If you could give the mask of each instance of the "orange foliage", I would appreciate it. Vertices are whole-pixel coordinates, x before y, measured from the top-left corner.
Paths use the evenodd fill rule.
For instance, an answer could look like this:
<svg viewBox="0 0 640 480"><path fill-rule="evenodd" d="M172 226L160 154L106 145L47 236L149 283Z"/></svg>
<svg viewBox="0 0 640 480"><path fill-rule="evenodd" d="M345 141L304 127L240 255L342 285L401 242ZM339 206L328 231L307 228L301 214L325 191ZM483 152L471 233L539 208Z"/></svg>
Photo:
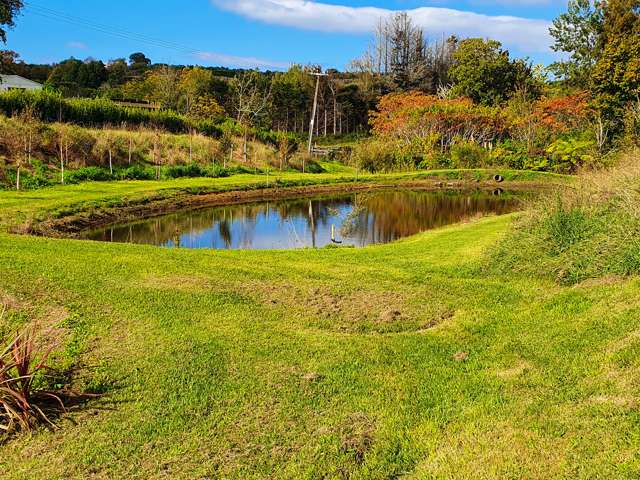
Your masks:
<svg viewBox="0 0 640 480"><path fill-rule="evenodd" d="M571 132L585 127L593 112L589 104L589 97L586 92L567 96L543 98L531 103L526 102L518 108L507 108L491 107L474 104L469 98L443 99L417 92L407 93L392 93L381 98L375 111L370 113L370 123L374 134L386 140L397 141L404 145L411 145L417 140L427 140L423 144L445 151L459 140L486 146L494 144L501 139L509 138L526 142L529 149L541 144L547 144L559 135Z"/></svg>
<svg viewBox="0 0 640 480"><path fill-rule="evenodd" d="M533 116L539 124L561 133L566 132L581 126L592 112L589 102L589 96L588 92L582 92L577 94L560 97L543 98L537 101L534 106Z"/></svg>
<svg viewBox="0 0 640 480"><path fill-rule="evenodd" d="M430 136L437 137L442 146L449 145L455 137L478 142L490 142L502 135L506 128L504 120L498 109L473 104L471 100L466 98L450 99L443 99L417 92L393 93L381 98L376 111L370 113L370 123L373 133L378 136L390 136L408 140L413 137L424 138Z"/></svg>
<svg viewBox="0 0 640 480"><path fill-rule="evenodd" d="M435 96L413 91L406 93L393 93L383 96L380 100L377 106L377 111L370 112L370 121L374 134L382 136L390 134L404 126L417 111L423 109L429 109L434 107L459 106L470 107L474 104L468 99L442 100Z"/></svg>

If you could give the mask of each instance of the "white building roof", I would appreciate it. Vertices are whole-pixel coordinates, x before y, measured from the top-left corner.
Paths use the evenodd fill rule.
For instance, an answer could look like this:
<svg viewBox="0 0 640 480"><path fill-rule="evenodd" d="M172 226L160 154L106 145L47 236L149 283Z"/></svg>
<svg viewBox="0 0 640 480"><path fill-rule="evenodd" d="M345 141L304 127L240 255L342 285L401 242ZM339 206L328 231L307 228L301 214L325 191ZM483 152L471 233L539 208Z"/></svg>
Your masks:
<svg viewBox="0 0 640 480"><path fill-rule="evenodd" d="M41 84L17 75L4 75L0 74L0 89L18 88L25 89L38 89L43 88Z"/></svg>

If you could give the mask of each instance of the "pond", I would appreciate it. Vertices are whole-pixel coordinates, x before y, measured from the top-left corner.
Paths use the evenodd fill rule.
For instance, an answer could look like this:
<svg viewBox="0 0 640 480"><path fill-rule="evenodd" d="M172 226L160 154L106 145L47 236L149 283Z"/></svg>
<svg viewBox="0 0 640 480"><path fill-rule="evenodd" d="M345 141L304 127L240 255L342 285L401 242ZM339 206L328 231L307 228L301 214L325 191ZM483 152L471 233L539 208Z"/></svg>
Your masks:
<svg viewBox="0 0 640 480"><path fill-rule="evenodd" d="M509 213L518 209L520 204L519 196L498 190L493 192L475 191L471 192L389 189L318 197L301 198L183 211L126 224L116 225L84 233L83 238L101 241L147 244L167 247L223 249L289 249L309 247L322 247L333 244L360 247L372 244L386 243L431 229L463 221L480 215Z"/></svg>

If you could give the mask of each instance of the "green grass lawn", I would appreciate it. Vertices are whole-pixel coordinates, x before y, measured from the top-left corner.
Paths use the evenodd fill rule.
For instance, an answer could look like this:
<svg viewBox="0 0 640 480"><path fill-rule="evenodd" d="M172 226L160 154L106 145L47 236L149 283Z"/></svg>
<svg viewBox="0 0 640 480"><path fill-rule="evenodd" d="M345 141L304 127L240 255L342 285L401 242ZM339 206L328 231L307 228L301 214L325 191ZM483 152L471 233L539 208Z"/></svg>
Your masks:
<svg viewBox="0 0 640 480"><path fill-rule="evenodd" d="M580 478L637 478L640 474L640 416L638 412L640 377L640 280L609 278L566 288L545 280L492 274L485 256L509 227L512 216L487 218L422 234L392 244L364 248L277 251L190 251L0 234L0 297L11 309L0 325L3 336L29 320L54 327L64 347L54 359L60 365L75 365L74 385L104 392L104 396L58 420L59 429L20 435L0 447L0 477L10 479L93 478L398 478ZM8 219L8 201L28 213L51 207L47 198L64 206L63 188L23 194L0 194L0 210ZM66 203L90 195L130 194L138 185L102 184L69 188ZM160 186L143 183L136 195Z"/></svg>

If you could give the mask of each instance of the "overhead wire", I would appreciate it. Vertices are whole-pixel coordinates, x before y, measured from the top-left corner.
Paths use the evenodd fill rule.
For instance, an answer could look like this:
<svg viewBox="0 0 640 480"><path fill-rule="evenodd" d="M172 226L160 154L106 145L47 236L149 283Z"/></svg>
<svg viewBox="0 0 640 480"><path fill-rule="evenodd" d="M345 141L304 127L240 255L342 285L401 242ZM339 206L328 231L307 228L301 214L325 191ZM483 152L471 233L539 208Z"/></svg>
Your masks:
<svg viewBox="0 0 640 480"><path fill-rule="evenodd" d="M85 28L109 35L117 38L136 41L150 46L173 50L181 53L185 53L193 55L201 54L205 52L180 43L158 39L117 27L96 22L95 21L67 14L33 2L29 1L24 3L26 10L36 15L47 19L65 23Z"/></svg>

